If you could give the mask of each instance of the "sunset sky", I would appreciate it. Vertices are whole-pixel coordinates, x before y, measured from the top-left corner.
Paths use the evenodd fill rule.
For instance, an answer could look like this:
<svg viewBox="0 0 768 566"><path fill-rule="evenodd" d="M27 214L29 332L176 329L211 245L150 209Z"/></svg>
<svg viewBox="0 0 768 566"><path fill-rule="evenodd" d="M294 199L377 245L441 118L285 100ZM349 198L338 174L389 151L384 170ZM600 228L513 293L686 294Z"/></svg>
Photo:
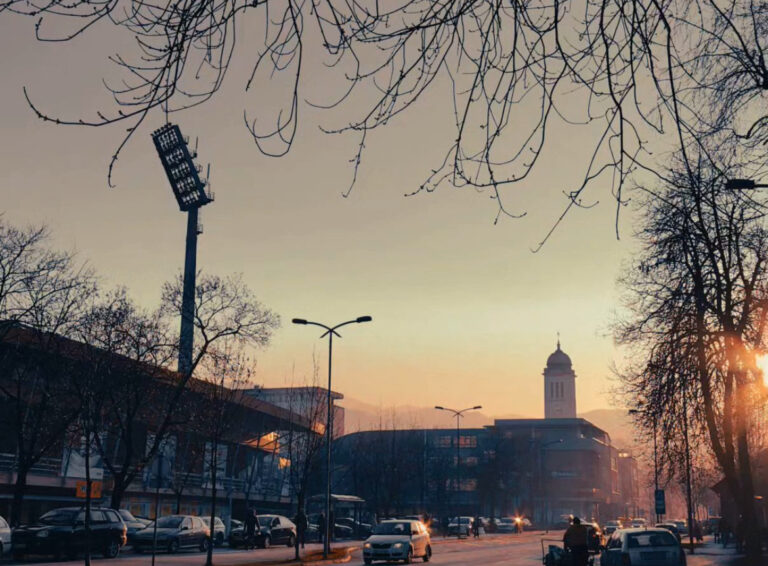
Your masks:
<svg viewBox="0 0 768 566"><path fill-rule="evenodd" d="M332 324L366 314L374 317L371 324L348 327L334 352L334 390L375 405L483 405L486 413L543 416L542 370L559 333L577 373L579 411L606 407L610 401L610 365L617 357L608 329L618 294L614 281L631 248L631 225L628 213L621 224L622 240L615 240L615 205L604 185L591 188L597 207L572 213L540 253L531 252L566 205L563 193L577 181L590 148L574 131L555 127L538 173L527 182L504 190L509 207L529 214L520 220L504 219L494 226L495 204L485 194L446 185L434 193L407 197L439 162L453 135L448 91L437 86L409 112L370 138L357 185L348 199L341 196L351 180L355 139L322 134L317 127L330 117L303 104L297 141L288 156L277 160L260 155L243 124L243 108L272 103L270 94L242 92L248 61L236 60L224 92L202 108L172 117L186 135L199 138L199 163L211 163L215 202L202 210L205 232L199 240L198 267L218 274L241 273L263 303L281 315L283 324L270 347L259 354L260 381L269 386L301 381L311 370L314 349L325 375L326 344L315 329L290 325L291 317L301 317ZM33 20L7 17L0 19L0 47L6 72L0 84L0 163L4 178L1 209L13 224L48 223L59 247L76 249L111 285L124 284L142 305L156 306L161 285L182 269L185 217L179 212L151 142L150 132L164 122L158 112L123 152L115 172L116 190L106 187L107 163L126 126L99 129L56 126L40 122L24 102L22 85L45 110L66 117L94 116L94 108L110 109L110 98L101 85L101 76L117 76L105 57L118 49L106 28L67 44L39 44L33 39ZM305 92L312 92L323 80L311 72L305 78Z"/></svg>

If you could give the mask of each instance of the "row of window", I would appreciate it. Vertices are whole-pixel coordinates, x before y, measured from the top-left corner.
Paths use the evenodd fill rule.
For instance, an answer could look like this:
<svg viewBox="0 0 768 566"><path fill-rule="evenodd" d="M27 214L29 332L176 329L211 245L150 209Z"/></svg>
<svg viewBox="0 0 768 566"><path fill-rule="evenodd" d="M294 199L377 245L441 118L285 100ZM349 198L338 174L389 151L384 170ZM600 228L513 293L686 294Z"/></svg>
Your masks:
<svg viewBox="0 0 768 566"><path fill-rule="evenodd" d="M562 399L564 396L564 382L550 382L550 388L549 397L553 399Z"/></svg>
<svg viewBox="0 0 768 566"><path fill-rule="evenodd" d="M473 448L477 447L477 436L465 436L463 435L459 437L459 448ZM455 435L446 435L438 437L437 446L443 448L455 446Z"/></svg>

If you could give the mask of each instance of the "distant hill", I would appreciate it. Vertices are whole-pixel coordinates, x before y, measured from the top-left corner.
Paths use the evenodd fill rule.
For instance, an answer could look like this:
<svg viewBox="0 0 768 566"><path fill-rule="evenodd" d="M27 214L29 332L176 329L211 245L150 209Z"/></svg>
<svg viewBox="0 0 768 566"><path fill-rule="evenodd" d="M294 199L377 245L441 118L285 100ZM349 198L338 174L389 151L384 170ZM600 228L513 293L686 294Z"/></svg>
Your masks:
<svg viewBox="0 0 768 566"><path fill-rule="evenodd" d="M345 409L345 429L347 433L360 431L384 429L451 428L455 427L455 419L445 412L437 410L432 407L422 407L409 405L395 406L379 406L347 397L340 403ZM599 409L578 414L610 434L613 445L623 448L630 448L634 445L633 429L631 421L623 409ZM489 415L479 411L467 412L462 421L462 428L478 428L492 424L497 419L527 418L515 414Z"/></svg>

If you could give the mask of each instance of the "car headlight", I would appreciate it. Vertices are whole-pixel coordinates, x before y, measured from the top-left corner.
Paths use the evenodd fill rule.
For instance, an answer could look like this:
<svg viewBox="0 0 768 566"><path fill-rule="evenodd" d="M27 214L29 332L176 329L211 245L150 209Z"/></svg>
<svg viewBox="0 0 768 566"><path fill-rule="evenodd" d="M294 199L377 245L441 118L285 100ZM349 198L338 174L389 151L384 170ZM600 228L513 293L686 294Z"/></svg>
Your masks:
<svg viewBox="0 0 768 566"><path fill-rule="evenodd" d="M399 549L403 548L403 543L399 542L394 544L391 546L395 549Z"/></svg>
<svg viewBox="0 0 768 566"><path fill-rule="evenodd" d="M367 542L365 542L363 546L366 549L370 549L371 547L371 543Z"/></svg>
<svg viewBox="0 0 768 566"><path fill-rule="evenodd" d="M49 536L49 534L50 534L48 530L41 530L43 531L39 531L36 536L40 538L45 538Z"/></svg>

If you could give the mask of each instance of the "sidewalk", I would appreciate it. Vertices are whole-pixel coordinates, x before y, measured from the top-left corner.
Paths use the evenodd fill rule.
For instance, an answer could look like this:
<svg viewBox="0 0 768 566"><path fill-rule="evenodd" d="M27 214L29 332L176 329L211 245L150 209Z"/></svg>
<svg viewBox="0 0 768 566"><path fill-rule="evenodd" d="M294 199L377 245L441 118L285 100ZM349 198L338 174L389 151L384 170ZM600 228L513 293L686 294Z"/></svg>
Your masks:
<svg viewBox="0 0 768 566"><path fill-rule="evenodd" d="M736 554L733 543L725 550L720 543L714 543L711 537L706 537L704 545L696 545L695 550L695 554L691 555L686 551L687 566L736 566L740 563L741 556Z"/></svg>

